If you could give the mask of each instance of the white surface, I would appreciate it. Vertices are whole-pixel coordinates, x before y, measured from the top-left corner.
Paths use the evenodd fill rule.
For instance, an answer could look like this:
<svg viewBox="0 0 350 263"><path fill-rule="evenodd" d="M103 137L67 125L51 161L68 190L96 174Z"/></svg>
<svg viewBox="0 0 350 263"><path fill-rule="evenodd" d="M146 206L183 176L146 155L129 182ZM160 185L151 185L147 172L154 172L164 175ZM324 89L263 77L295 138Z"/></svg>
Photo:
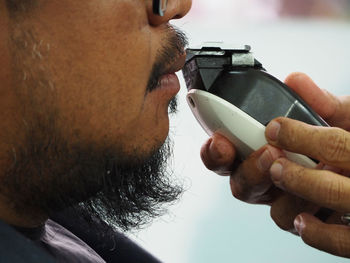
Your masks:
<svg viewBox="0 0 350 263"><path fill-rule="evenodd" d="M195 107L188 103L194 115L203 128L210 136L216 132L222 134L232 142L236 147L238 151L243 157L247 157L253 152L268 143L267 142L264 135L265 126L260 123L238 108L223 99L208 92L200 90L191 90L187 95L187 101L191 99L194 103Z"/></svg>
<svg viewBox="0 0 350 263"><path fill-rule="evenodd" d="M208 92L194 89L187 93L187 101L194 115L203 128L210 136L216 133L221 134L230 140L235 145L237 150L243 157L247 157L252 153L268 143L265 137L265 126L260 123L246 113L225 100ZM308 168L315 168L316 164L310 159L305 156L296 153L286 152L287 158Z"/></svg>
<svg viewBox="0 0 350 263"><path fill-rule="evenodd" d="M186 91L184 81L179 96L179 114L171 120L172 134L175 141L175 153L174 166L176 174L187 182L188 189L179 203L171 208L171 214L155 221L154 224L134 236L139 243L165 262L174 263L212 262L273 263L293 263L297 262L320 263L345 263L349 260L330 255L306 246L298 237L280 230L271 220L268 207L248 205L236 200L231 196L228 178L220 177L206 170L199 157L199 149L208 137L192 115L185 101ZM271 74L283 80L288 74L294 71L307 72L321 87L339 95L349 93L350 71L350 24L340 21L280 20L274 19L274 14L259 12L266 1L245 1L227 0L213 1L201 0L194 4L194 12L202 7L202 15L193 15L184 21L180 21L176 24L186 31L190 38L191 45L199 44L205 41L223 41L250 44L256 57ZM248 17L264 17L268 16L268 20L243 19L245 11ZM248 8L248 2L257 3L254 10Z"/></svg>

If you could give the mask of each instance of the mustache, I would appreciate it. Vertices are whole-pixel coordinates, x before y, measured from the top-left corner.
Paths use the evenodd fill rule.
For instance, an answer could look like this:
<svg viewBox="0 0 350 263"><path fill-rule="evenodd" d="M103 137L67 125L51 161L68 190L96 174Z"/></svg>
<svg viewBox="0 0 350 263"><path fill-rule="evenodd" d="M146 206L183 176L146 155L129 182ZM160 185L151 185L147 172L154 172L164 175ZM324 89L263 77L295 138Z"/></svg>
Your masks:
<svg viewBox="0 0 350 263"><path fill-rule="evenodd" d="M188 44L188 39L184 32L172 25L167 24L166 30L166 39L163 44L161 49L158 52L157 57L151 72L147 87L146 92L150 92L155 89L158 85L159 80L161 76L165 74L170 65L178 59L184 52L185 48Z"/></svg>

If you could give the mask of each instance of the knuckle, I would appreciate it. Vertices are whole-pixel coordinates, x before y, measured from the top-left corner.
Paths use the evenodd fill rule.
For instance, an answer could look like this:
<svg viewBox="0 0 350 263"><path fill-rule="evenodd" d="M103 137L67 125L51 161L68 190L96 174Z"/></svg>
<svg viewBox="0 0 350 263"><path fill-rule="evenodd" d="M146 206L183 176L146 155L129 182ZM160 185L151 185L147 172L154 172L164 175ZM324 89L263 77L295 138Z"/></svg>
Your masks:
<svg viewBox="0 0 350 263"><path fill-rule="evenodd" d="M217 167L216 165L210 162L204 161L203 162L205 166L208 170L215 171Z"/></svg>
<svg viewBox="0 0 350 263"><path fill-rule="evenodd" d="M340 181L329 180L327 183L328 183L328 187L325 193L321 187L319 187L320 191L319 191L321 195L325 195L326 205L330 207L336 206L343 202L343 198L345 193L345 188L344 184Z"/></svg>
<svg viewBox="0 0 350 263"><path fill-rule="evenodd" d="M239 185L233 184L231 182L231 190L233 197L241 201L245 201L245 193L244 193Z"/></svg>
<svg viewBox="0 0 350 263"><path fill-rule="evenodd" d="M244 201L245 191L246 193L245 187L246 189L245 175L243 167L243 165L241 165L238 169L233 172L231 177L230 180L231 190L232 194L235 198L239 200Z"/></svg>
<svg viewBox="0 0 350 263"><path fill-rule="evenodd" d="M246 202L249 198L249 189L243 179L242 181L240 177L236 172L236 175L232 176L231 177L230 182L231 190L233 197L241 201L242 201Z"/></svg>
<svg viewBox="0 0 350 263"><path fill-rule="evenodd" d="M274 205L272 205L270 211L270 215L272 219L278 227L285 231L291 231L291 225L289 221L287 223L287 221L283 215L282 216L281 211L279 207Z"/></svg>
<svg viewBox="0 0 350 263"><path fill-rule="evenodd" d="M244 195L243 192L242 192L235 190L236 191L232 191L232 193L233 197L241 201L245 201Z"/></svg>
<svg viewBox="0 0 350 263"><path fill-rule="evenodd" d="M330 129L322 139L321 147L320 149L320 153L319 153L324 162L335 163L336 163L345 159L349 159L348 156L350 155L350 151L348 146L349 142L349 139L347 135L342 129L338 128L332 128L334 129Z"/></svg>
<svg viewBox="0 0 350 263"><path fill-rule="evenodd" d="M232 178L230 181L231 190L231 194L232 192L233 197L239 200L244 201L243 198L243 191L242 191L240 186L237 184L235 182Z"/></svg>
<svg viewBox="0 0 350 263"><path fill-rule="evenodd" d="M209 159L204 157L204 159L202 156L202 161L206 168L211 171L215 172L220 171L220 169L223 165L215 161L213 161Z"/></svg>
<svg viewBox="0 0 350 263"><path fill-rule="evenodd" d="M260 202L264 195L272 185L271 179L267 173L264 174L259 172L255 164L257 159L251 157L240 164L237 168L232 170L230 183L232 193L235 198L245 202L252 203L256 203Z"/></svg>

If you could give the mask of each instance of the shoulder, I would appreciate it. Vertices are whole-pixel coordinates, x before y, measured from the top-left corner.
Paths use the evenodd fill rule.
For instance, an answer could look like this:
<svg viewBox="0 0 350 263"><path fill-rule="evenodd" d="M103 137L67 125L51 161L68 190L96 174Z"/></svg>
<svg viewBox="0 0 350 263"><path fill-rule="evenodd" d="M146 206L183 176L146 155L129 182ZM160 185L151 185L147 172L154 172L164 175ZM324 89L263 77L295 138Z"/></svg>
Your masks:
<svg viewBox="0 0 350 263"><path fill-rule="evenodd" d="M25 237L16 231L15 229L1 221L0 222L0 248L1 262L15 262L13 263L22 262L30 263L45 262L49 262L47 263L55 262L53 258L47 253L38 247L30 240Z"/></svg>

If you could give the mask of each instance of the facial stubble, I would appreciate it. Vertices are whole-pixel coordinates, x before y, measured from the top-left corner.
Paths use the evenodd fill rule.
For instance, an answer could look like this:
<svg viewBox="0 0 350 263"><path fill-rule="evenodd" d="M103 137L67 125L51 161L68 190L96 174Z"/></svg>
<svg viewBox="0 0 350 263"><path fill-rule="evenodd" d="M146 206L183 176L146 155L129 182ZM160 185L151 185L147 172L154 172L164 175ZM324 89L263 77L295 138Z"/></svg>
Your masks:
<svg viewBox="0 0 350 263"><path fill-rule="evenodd" d="M23 101L23 140L14 144L15 155L9 153L13 158L13 163L1 178L1 193L11 201L14 208L18 211L29 216L34 213L43 213L48 215L67 208L72 208L92 218L97 218L106 222L113 227L118 227L126 230L132 228L139 227L165 212L163 204L175 201L182 191L180 186L174 185L171 171L167 165L171 154L171 143L169 137L161 147L154 147L148 156L139 156L138 149L132 154L125 154L121 145L107 146L102 147L92 144L71 143L56 125L60 114L54 100L54 92L51 87L55 85L51 80L50 71L35 58L32 53L28 54L26 47L30 45L39 45L33 32L29 31L14 34L12 40L14 48L13 53L13 67L18 76L18 95ZM177 39L176 46L164 46L159 55L149 80L148 91L152 91L154 79L159 78L161 73L158 69L169 61L169 54L177 54L181 45L185 45L184 38L179 39L169 26L170 43ZM170 112L176 112L176 98L170 102Z"/></svg>

